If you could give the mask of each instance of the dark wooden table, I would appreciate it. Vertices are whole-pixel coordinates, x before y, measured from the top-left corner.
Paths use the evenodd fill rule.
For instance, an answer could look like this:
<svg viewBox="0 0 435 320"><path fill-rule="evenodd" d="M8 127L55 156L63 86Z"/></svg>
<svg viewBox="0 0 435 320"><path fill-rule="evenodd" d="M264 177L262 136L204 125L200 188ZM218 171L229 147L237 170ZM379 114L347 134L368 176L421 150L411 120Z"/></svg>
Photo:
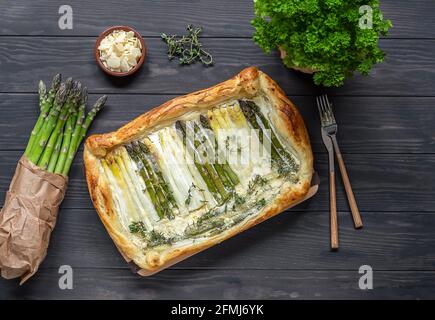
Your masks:
<svg viewBox="0 0 435 320"><path fill-rule="evenodd" d="M225 298L325 299L330 298L370 299L379 298L435 298L435 37L435 2L431 0L382 0L383 13L395 23L389 38L380 40L380 45L388 54L385 63L376 66L368 77L356 76L339 89L327 90L335 104L336 116L339 123L339 139L365 225L363 230L354 231L341 180L337 180L341 249L337 252L329 252L327 159L320 137L314 97L321 92L308 77L284 68L277 54L265 55L251 39L253 30L249 22L253 16L252 1L179 1L175 0L157 1L69 1L74 13L73 30L59 30L58 23L60 1L2 0L0 7L0 196L2 201L38 113L36 88L39 78L47 81L57 72L77 78L90 88L90 101L102 93L109 94L108 104L92 128L93 133L112 130L153 107L175 96L212 85L231 77L245 67L255 65L275 79L299 108L308 127L315 156L315 167L322 179L318 194L311 200L242 234L154 276L142 279L132 273L117 251L98 218L89 199L84 179L81 152L77 157L71 173L68 193L62 205L47 257L36 276L20 288L17 281L0 280L0 299L25 298L88 299ZM107 26L125 24L136 28L144 37L150 53L140 73L127 80L110 79L101 72L94 61L93 48L96 37ZM203 43L214 55L216 63L212 69L197 65L181 67L175 62L168 62L160 33L183 33L188 22L204 26ZM70 265L74 272L73 290L60 290L58 285L60 265ZM373 269L373 290L359 290L360 265L370 265Z"/></svg>

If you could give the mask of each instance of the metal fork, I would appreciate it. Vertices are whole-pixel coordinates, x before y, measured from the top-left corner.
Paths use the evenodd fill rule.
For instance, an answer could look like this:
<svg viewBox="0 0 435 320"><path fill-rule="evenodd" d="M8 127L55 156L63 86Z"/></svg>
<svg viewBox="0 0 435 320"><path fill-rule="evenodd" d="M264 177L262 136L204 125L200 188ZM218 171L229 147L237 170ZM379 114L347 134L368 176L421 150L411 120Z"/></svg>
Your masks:
<svg viewBox="0 0 435 320"><path fill-rule="evenodd" d="M324 111L323 104L321 97L317 97L317 104L322 125L321 134L323 142L328 152L329 174L329 182L330 224L330 243L331 249L335 250L338 249L339 244L338 233L338 223L336 203L335 176L334 154L332 141L325 128L330 123Z"/></svg>
<svg viewBox="0 0 435 320"><path fill-rule="evenodd" d="M336 135L338 129L332 109L332 106L328 99L327 95L322 95L324 96L317 97L317 103L321 119L322 127L322 133L326 134L332 142L335 152L339 166L345 189L348 201L350 207L355 229L362 228L363 224L356 202L352 189L351 184L349 179L344 161L337 142ZM335 190L335 176L334 178L334 192ZM334 200L334 206L335 204L335 198ZM333 155L332 160L333 162Z"/></svg>

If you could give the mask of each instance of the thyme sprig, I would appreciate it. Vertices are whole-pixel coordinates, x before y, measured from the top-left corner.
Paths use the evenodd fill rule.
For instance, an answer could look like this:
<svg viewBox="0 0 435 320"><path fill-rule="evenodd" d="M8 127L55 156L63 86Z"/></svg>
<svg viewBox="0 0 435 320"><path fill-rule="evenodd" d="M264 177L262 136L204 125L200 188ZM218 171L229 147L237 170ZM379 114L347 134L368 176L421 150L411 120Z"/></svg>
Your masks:
<svg viewBox="0 0 435 320"><path fill-rule="evenodd" d="M196 188L195 184L193 182L192 184L189 188L187 197L185 201L186 206L187 205L191 205L190 204L192 197L192 192L194 188Z"/></svg>
<svg viewBox="0 0 435 320"><path fill-rule="evenodd" d="M256 188L260 186L261 187L267 185L268 181L267 179L257 174L254 178L249 181L248 186L248 192L253 192Z"/></svg>
<svg viewBox="0 0 435 320"><path fill-rule="evenodd" d="M173 243L175 239L171 237L166 237L161 233L157 231L153 230L152 230L148 232L143 222L141 221L135 221L137 222L132 222L129 226L130 233L134 234L140 237L146 241L147 241L148 248L149 247L155 247L160 245L171 244Z"/></svg>
<svg viewBox="0 0 435 320"><path fill-rule="evenodd" d="M181 65L188 65L193 63L199 61L205 65L209 66L213 64L213 58L211 54L203 49L201 44L199 40L199 35L202 31L202 27L198 26L198 27L189 24L187 27L188 35L186 36L168 35L164 33L161 34L161 38L168 46L167 52L169 60L173 60L175 57L179 57L179 61Z"/></svg>

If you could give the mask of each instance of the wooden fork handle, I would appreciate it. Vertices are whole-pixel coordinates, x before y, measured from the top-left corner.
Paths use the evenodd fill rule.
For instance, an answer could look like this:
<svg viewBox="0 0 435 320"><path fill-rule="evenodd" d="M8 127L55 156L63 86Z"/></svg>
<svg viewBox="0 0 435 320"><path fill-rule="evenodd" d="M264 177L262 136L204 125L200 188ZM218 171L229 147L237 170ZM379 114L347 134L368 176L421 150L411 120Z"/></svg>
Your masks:
<svg viewBox="0 0 435 320"><path fill-rule="evenodd" d="M337 154L337 159L339 166L344 185L347 196L348 201L351 211L354 223L354 228L358 229L363 227L363 225L359 210L357 206L353 191L350 182L344 162L341 154Z"/></svg>
<svg viewBox="0 0 435 320"><path fill-rule="evenodd" d="M333 171L329 173L330 195L330 233L331 249L334 250L338 249L339 245L338 234L338 221L337 214L336 197L335 176L335 172Z"/></svg>
<svg viewBox="0 0 435 320"><path fill-rule="evenodd" d="M332 138L336 155L340 170L348 201L350 207L355 228L358 229L363 227L363 225L359 210L357 205L351 185L348 175L346 167L335 136L332 137Z"/></svg>

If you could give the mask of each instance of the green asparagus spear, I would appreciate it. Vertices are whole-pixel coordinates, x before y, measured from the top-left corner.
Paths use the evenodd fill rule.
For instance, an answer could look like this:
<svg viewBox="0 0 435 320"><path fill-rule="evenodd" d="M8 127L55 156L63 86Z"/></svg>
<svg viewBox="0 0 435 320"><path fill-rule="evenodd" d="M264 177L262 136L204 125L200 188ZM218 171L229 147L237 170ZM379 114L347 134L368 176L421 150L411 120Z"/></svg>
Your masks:
<svg viewBox="0 0 435 320"><path fill-rule="evenodd" d="M244 101L240 100L239 103L243 113L252 119L256 119L257 122L260 127L259 121L265 129L264 131L260 128L267 137L271 143L272 153L276 153L280 157L282 165L281 170L289 173L297 171L297 165L294 160L291 156L285 149L280 142L272 129L269 122L259 108L254 102L250 101Z"/></svg>
<svg viewBox="0 0 435 320"><path fill-rule="evenodd" d="M59 157L56 163L56 168L55 166L54 172L58 174L63 174L63 170L65 163L65 159L67 158L68 148L71 141L72 130L66 130L64 133L62 141L62 145L60 149Z"/></svg>
<svg viewBox="0 0 435 320"><path fill-rule="evenodd" d="M80 107L82 91L81 93L81 83L79 82L75 82L74 87L74 94L71 95L71 101L70 99L71 106L70 111L71 109L70 116L72 119L73 130L74 130L76 121L77 121L78 111L79 107ZM72 143L72 139L71 137L71 141Z"/></svg>
<svg viewBox="0 0 435 320"><path fill-rule="evenodd" d="M194 151L201 163L203 163L206 169L214 181L218 191L221 195L223 199L227 199L228 195L226 184L228 185L228 182L226 180L225 176L220 175L218 171L216 170L215 166L210 164L208 160L206 154L205 156L199 152L197 150L201 144L199 140L197 139L196 138L194 133L192 136L194 141L190 141L192 142L194 147ZM186 124L182 122L182 123L185 127Z"/></svg>
<svg viewBox="0 0 435 320"><path fill-rule="evenodd" d="M24 154L28 157L30 156L30 153L36 140L38 134L44 123L45 119L46 119L53 104L54 98L60 86L61 76L59 73L53 79L51 88L45 98L42 102L41 107L41 112L35 125L32 131Z"/></svg>
<svg viewBox="0 0 435 320"><path fill-rule="evenodd" d="M237 183L234 183L226 169L224 165L224 164L228 165L226 162L223 164L219 163L216 158L213 164L213 166L216 171L221 179L225 187L229 190L234 190L234 188ZM199 146L200 145L205 145L205 147L209 150L213 148L213 145L209 138L207 133L195 122L194 123L194 127L195 133L201 133L202 137L197 140L195 140L195 145ZM212 151L216 152L216 149ZM233 171L229 168L231 170L228 170L232 172Z"/></svg>
<svg viewBox="0 0 435 320"><path fill-rule="evenodd" d="M156 175L152 168L149 164L148 160L142 150L139 142L133 142L132 145L134 150L141 160L144 167L147 172L153 186L159 202L164 211L165 216L169 218L173 218L174 216L172 211L171 206L165 194L162 184L160 184Z"/></svg>
<svg viewBox="0 0 435 320"><path fill-rule="evenodd" d="M198 162L196 155L194 158L194 164L206 184L208 189L213 195L216 201L220 202L222 199L220 193L219 193L214 181L213 180L212 176L210 176L207 170L203 164ZM182 140L187 150L189 144L189 147L196 151L195 149L188 140L186 134L186 129L184 125L181 121L177 121L175 125L176 129Z"/></svg>
<svg viewBox="0 0 435 320"><path fill-rule="evenodd" d="M54 150L54 149L58 136L63 134L63 128L68 117L69 109L64 107L58 119L55 127L46 145L42 154L42 155L38 161L37 165L43 169L47 169L50 161L51 156Z"/></svg>
<svg viewBox="0 0 435 320"><path fill-rule="evenodd" d="M222 168L227 176L231 181L234 186L240 183L240 181L237 175L232 169L226 160L224 159L223 163L222 164ZM205 129L212 131L212 129L208 119L209 118L203 115L200 115L200 120L201 126ZM210 137L208 137L207 133L203 133L206 138L209 144L211 145ZM217 145L215 140L216 148L217 150Z"/></svg>
<svg viewBox="0 0 435 320"><path fill-rule="evenodd" d="M54 171L55 173L60 174L68 175L68 172L64 173L63 171L68 154L71 142L72 130L68 125L62 140L62 143ZM81 87L80 83L75 83L74 86L75 87L66 104L69 106L70 116L69 114L71 126L76 121L77 113L77 106L80 99L81 93Z"/></svg>
<svg viewBox="0 0 435 320"><path fill-rule="evenodd" d="M78 123L74 129L73 134L74 138L69 147L67 157L62 172L63 175L67 175L71 167L73 161L81 142L82 142L92 122L97 114L105 104L107 99L106 94L97 100L92 108L87 115L84 121L83 120L84 111L87 98L82 98L82 104L80 107L77 121L81 121L82 122L81 126L77 128Z"/></svg>
<svg viewBox="0 0 435 320"><path fill-rule="evenodd" d="M79 136L80 142L77 144L81 144L80 143L86 135L87 131L89 127L96 115L101 109L104 105L107 99L107 95L104 95L97 100L92 108L87 115L81 129L80 134L80 138Z"/></svg>
<svg viewBox="0 0 435 320"><path fill-rule="evenodd" d="M216 161L216 158L214 162L212 165L218 176L227 190L233 190L234 186L232 182L227 176L221 164ZM196 148L198 148L202 145L206 145L204 146L209 148L212 146L208 144L208 142L207 138L204 134L202 141L198 140L195 135L194 142L194 144ZM196 135L201 130L199 126L195 123L194 124L194 131Z"/></svg>
<svg viewBox="0 0 435 320"><path fill-rule="evenodd" d="M239 103L241 109L245 117L254 129L258 130L259 134L259 139L262 144L265 138L267 140L271 147L271 157L273 162L279 164L283 162L283 160L273 144L270 139L269 136L267 136L262 128L258 122L257 119L255 112L250 104L249 105L246 101L240 100Z"/></svg>
<svg viewBox="0 0 435 320"><path fill-rule="evenodd" d="M219 202L225 199L228 195L222 183L215 173L214 169L210 165L206 163L198 152L190 139L188 139L186 131L185 123L181 121L177 121L175 125L177 130L184 142L187 148L189 146L195 154L194 163L200 173L206 184L209 190L213 195L215 199ZM197 158L200 162L196 161Z"/></svg>
<svg viewBox="0 0 435 320"><path fill-rule="evenodd" d="M144 154L147 161L147 167L155 176L159 185L161 185L166 196L174 208L178 208L173 193L170 189L169 185L165 181L161 171L158 168L157 164L154 160L150 150L149 149L143 142L139 141L138 143L141 150Z"/></svg>
<svg viewBox="0 0 435 320"><path fill-rule="evenodd" d="M43 112L44 102L47 98L47 92L45 83L41 80L40 80L38 88L39 100L40 111Z"/></svg>
<svg viewBox="0 0 435 320"><path fill-rule="evenodd" d="M47 114L44 116L48 116L48 113L53 105L54 100L58 90L59 90L61 83L61 74L57 74L53 77L51 87L48 93L44 102L43 107L42 113L43 113Z"/></svg>
<svg viewBox="0 0 435 320"><path fill-rule="evenodd" d="M62 84L57 94L55 99L53 108L51 108L49 115L45 119L41 129L37 135L33 146L28 156L29 160L37 165L39 158L40 158L50 136L53 130L56 125L58 118L62 110L68 91L67 84Z"/></svg>
<svg viewBox="0 0 435 320"><path fill-rule="evenodd" d="M205 161L204 165L207 171L214 181L218 191L222 197L223 199L227 199L228 195L229 195L222 181L213 166L206 162Z"/></svg>
<svg viewBox="0 0 435 320"><path fill-rule="evenodd" d="M64 167L64 172L67 174L69 171L73 160L78 148L80 140L81 142L80 135L82 127L85 117L86 102L88 97L87 88L85 87L82 91L76 122L74 123L74 127L69 148L66 161Z"/></svg>
<svg viewBox="0 0 435 320"><path fill-rule="evenodd" d="M259 109L257 105L255 103L251 102L250 101L251 106L262 123L265 128L269 130L270 134L270 138L273 144L282 157L283 157L290 163L294 163L294 161L289 154L282 145L281 143L272 129L269 122L264 115Z"/></svg>
<svg viewBox="0 0 435 320"><path fill-rule="evenodd" d="M76 113L76 106L77 98L81 93L81 87L80 83L74 82L73 84L61 113L58 119L55 127L50 137L41 157L38 162L38 166L44 169L48 168L51 156L54 150L58 135L63 135L63 128L68 117L72 117L74 120L74 113Z"/></svg>
<svg viewBox="0 0 435 320"><path fill-rule="evenodd" d="M60 152L64 133L65 127L64 125L60 134L58 134L52 155L51 155L47 171L52 172L54 172ZM66 125L67 129L71 124L71 118L68 118Z"/></svg>
<svg viewBox="0 0 435 320"><path fill-rule="evenodd" d="M164 217L164 212L159 202L153 185L151 181L152 181L147 172L142 162L134 149L131 145L126 145L125 147L129 155L137 165L139 172L145 184L146 188L146 190L148 193L155 209L158 215L161 219Z"/></svg>

